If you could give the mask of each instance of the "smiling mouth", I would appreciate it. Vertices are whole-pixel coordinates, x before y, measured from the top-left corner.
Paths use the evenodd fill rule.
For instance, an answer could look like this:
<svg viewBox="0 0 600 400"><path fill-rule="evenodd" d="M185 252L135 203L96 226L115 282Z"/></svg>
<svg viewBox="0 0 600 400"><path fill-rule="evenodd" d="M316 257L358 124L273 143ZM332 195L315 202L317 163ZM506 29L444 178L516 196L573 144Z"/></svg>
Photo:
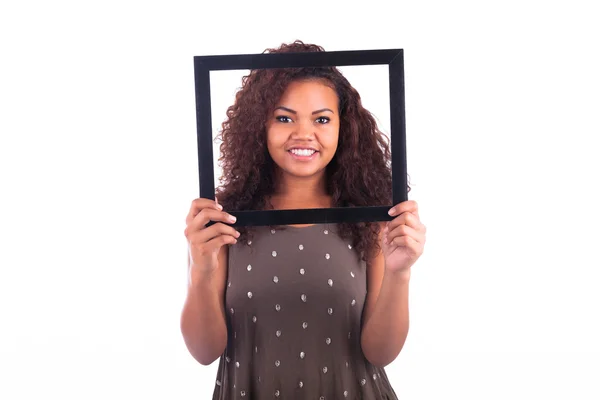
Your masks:
<svg viewBox="0 0 600 400"><path fill-rule="evenodd" d="M289 152L297 156L304 157L309 157L316 153L317 151L313 149L295 149L297 148L289 150Z"/></svg>

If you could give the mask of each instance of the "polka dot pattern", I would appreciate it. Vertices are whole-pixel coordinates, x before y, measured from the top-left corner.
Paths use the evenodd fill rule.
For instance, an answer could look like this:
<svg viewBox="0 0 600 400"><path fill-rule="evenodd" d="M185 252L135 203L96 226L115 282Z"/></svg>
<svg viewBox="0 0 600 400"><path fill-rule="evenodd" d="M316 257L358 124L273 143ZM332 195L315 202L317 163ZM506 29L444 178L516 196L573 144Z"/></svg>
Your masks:
<svg viewBox="0 0 600 400"><path fill-rule="evenodd" d="M338 235L334 225L312 225L308 227L258 228L250 241L230 246L226 295L227 325L232 331L235 340L230 340L222 358L223 368L218 369L213 400L224 400L232 398L291 398L299 396L320 400L346 398L371 400L380 399L396 400L383 369L372 366L363 356L359 341L362 313L366 297L366 267L349 242ZM310 380L311 370L321 375L321 381ZM270 379L259 378L266 373Z"/></svg>

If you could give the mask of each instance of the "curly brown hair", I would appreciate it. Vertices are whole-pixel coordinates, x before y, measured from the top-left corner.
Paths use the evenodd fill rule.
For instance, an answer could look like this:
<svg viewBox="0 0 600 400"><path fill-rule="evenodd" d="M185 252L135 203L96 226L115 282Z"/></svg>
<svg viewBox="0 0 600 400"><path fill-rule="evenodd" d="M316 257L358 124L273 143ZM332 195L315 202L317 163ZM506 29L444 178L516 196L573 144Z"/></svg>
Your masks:
<svg viewBox="0 0 600 400"><path fill-rule="evenodd" d="M362 106L360 95L336 67L309 67L253 70L242 78L242 86L236 95L234 104L229 107L218 138L222 141L220 148L221 154L219 160L223 173L216 195L226 211L273 209L268 199L275 189L275 164L268 151L266 143L266 125L286 88L293 81L318 79L333 88L338 95L340 120L338 149L326 170L327 190L335 207L390 205L392 201L391 157L388 140L378 128L374 116ZM361 258L366 262L380 251L379 242L380 223L364 223L351 224L343 223L337 225L340 235L351 242ZM266 49L262 53L307 52L325 52L323 47L297 40L290 44L283 44L277 49ZM241 241L251 237L251 229L240 227Z"/></svg>

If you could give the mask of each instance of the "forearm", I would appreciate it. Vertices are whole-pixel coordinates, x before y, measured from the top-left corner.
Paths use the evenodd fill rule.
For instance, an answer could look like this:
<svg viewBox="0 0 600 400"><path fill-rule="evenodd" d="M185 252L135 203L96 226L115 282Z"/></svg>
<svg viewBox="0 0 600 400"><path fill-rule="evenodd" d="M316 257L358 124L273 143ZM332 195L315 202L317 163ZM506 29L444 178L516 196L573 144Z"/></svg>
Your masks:
<svg viewBox="0 0 600 400"><path fill-rule="evenodd" d="M395 273L385 271L380 292L373 310L368 320L364 322L364 326L362 332L361 343L364 355L371 363L377 366L385 366L392 362L398 355L403 347L407 337L409 328L409 292L410 272Z"/></svg>
<svg viewBox="0 0 600 400"><path fill-rule="evenodd" d="M209 365L223 353L227 343L227 328L222 303L212 277L208 275L202 279L189 283L188 291L181 317L181 330L186 346L194 358L203 365Z"/></svg>

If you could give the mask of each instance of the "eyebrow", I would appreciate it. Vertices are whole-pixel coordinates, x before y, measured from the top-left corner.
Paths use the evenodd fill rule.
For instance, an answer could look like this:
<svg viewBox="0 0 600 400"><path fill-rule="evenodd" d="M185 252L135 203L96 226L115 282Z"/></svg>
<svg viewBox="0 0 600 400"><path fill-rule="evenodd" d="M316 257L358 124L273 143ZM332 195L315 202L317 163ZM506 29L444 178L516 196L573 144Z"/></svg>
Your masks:
<svg viewBox="0 0 600 400"><path fill-rule="evenodd" d="M275 109L275 110L280 109L289 112L293 114L297 114L297 112L296 111L283 106L280 106ZM327 108L323 108L312 112L313 115L316 114L327 111L334 113L331 109Z"/></svg>

